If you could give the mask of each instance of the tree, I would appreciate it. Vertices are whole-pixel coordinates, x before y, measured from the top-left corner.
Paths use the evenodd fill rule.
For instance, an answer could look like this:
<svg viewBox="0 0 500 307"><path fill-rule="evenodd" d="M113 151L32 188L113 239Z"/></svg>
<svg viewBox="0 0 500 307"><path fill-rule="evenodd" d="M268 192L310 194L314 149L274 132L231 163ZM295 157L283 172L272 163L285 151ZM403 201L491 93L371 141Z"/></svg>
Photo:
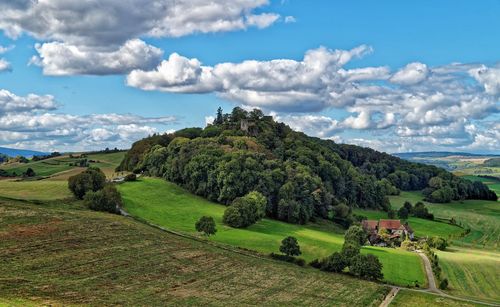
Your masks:
<svg viewBox="0 0 500 307"><path fill-rule="evenodd" d="M355 244L361 246L365 243L367 239L367 235L363 228L359 226L351 226L346 232L344 238L344 244L348 243L353 244Z"/></svg>
<svg viewBox="0 0 500 307"><path fill-rule="evenodd" d="M360 254L353 258L349 267L349 272L354 275L363 278L370 280L380 280L383 278L382 269L382 265L378 258L371 254L364 255Z"/></svg>
<svg viewBox="0 0 500 307"><path fill-rule="evenodd" d="M113 213L119 213L121 208L123 204L122 201L121 196L115 186L111 184L107 184L102 190L94 191L90 191L85 194L84 199L84 204L92 210L99 211L103 211Z"/></svg>
<svg viewBox="0 0 500 307"><path fill-rule="evenodd" d="M378 235L382 242L389 243L390 239L390 236L386 228L382 227L378 230Z"/></svg>
<svg viewBox="0 0 500 307"><path fill-rule="evenodd" d="M36 175L35 171L31 168L26 168L28 169L24 172L23 176L26 177L32 177L36 176Z"/></svg>
<svg viewBox="0 0 500 307"><path fill-rule="evenodd" d="M409 213L407 208L403 206L404 207L401 207L398 211L398 215L400 219L408 219Z"/></svg>
<svg viewBox="0 0 500 307"><path fill-rule="evenodd" d="M132 181L136 181L137 179L137 178L136 174L132 173L131 174L127 174L124 178L124 181L128 182Z"/></svg>
<svg viewBox="0 0 500 307"><path fill-rule="evenodd" d="M391 209L387 212L388 214L388 218L390 219L394 219L396 216L396 211L392 209Z"/></svg>
<svg viewBox="0 0 500 307"><path fill-rule="evenodd" d="M223 217L223 222L228 225L237 228L242 228L247 227L255 223L262 218L265 214L267 200L260 192L252 191L243 197L237 198L232 203L225 211Z"/></svg>
<svg viewBox="0 0 500 307"><path fill-rule="evenodd" d="M214 235L217 231L214 219L212 217L208 216L203 216L195 223L195 227L198 232L201 232L206 236Z"/></svg>
<svg viewBox="0 0 500 307"><path fill-rule="evenodd" d="M222 125L224 121L223 116L223 111L221 107L220 106L217 110L216 118L214 120L213 124L216 125Z"/></svg>
<svg viewBox="0 0 500 307"><path fill-rule="evenodd" d="M360 253L360 245L356 244L354 244L351 242L344 242L342 249L342 252L341 252L344 257L345 261L349 264L351 260Z"/></svg>
<svg viewBox="0 0 500 307"><path fill-rule="evenodd" d="M79 199L83 199L84 195L89 191L95 192L102 189L105 186L106 178L104 174L99 168L89 167L83 172L75 176L71 176L68 180L68 186L74 195Z"/></svg>
<svg viewBox="0 0 500 307"><path fill-rule="evenodd" d="M403 205L403 206L408 212L408 214L411 214L413 210L413 206L412 205L409 201L405 201Z"/></svg>
<svg viewBox="0 0 500 307"><path fill-rule="evenodd" d="M348 266L348 262L344 254L342 254L338 252L334 252L333 254L327 257L321 261L320 265L320 269L324 271L331 272L341 272Z"/></svg>
<svg viewBox="0 0 500 307"><path fill-rule="evenodd" d="M296 238L291 236L288 236L282 240L281 245L279 249L282 253L288 256L297 256L301 254L300 247L298 243Z"/></svg>

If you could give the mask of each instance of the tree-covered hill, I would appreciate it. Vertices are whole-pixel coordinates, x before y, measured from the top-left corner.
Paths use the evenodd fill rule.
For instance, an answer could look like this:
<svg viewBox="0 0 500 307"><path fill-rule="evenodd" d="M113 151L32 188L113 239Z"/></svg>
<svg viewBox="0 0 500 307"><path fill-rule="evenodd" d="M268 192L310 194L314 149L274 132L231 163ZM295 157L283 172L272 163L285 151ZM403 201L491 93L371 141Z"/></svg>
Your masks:
<svg viewBox="0 0 500 307"><path fill-rule="evenodd" d="M337 144L332 141L314 138L293 130L285 124L274 121L272 117L266 116L259 110L249 112L235 107L231 113L225 115L220 108L213 123L205 128L187 128L171 134L155 135L136 142L120 164L119 170L142 172L152 176L163 177L184 187L193 193L224 204L229 204L236 198L257 190L267 198L266 214L270 217L294 223L305 223L314 218L331 218L350 221L352 207L388 210L389 206L387 195L399 194L399 190L423 190L428 201L447 202L453 199L496 199L496 195L480 182L472 182L459 178L440 168L410 162L368 148Z"/></svg>

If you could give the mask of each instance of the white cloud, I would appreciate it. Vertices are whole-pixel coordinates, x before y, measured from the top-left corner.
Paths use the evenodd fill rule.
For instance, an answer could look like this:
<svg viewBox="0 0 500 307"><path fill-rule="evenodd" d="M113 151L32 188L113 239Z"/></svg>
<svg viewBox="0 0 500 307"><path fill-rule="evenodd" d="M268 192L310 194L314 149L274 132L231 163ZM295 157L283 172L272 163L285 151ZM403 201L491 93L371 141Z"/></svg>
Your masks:
<svg viewBox="0 0 500 307"><path fill-rule="evenodd" d="M410 85L417 84L423 81L427 78L429 71L426 64L415 62L406 65L406 66L397 72L391 77L390 81L394 83L406 85Z"/></svg>
<svg viewBox="0 0 500 307"><path fill-rule="evenodd" d="M284 22L287 23L294 23L296 22L296 18L293 16L287 16L284 18Z"/></svg>
<svg viewBox="0 0 500 307"><path fill-rule="evenodd" d="M491 95L500 96L500 66L490 68L483 65L480 68L472 69L469 72L474 78L484 86L485 92Z"/></svg>
<svg viewBox="0 0 500 307"><path fill-rule="evenodd" d="M11 46L13 45L7 47L3 46L0 45L0 54L3 54L8 52L14 48L14 46Z"/></svg>
<svg viewBox="0 0 500 307"><path fill-rule="evenodd" d="M114 147L127 148L134 141L153 133L159 132L158 127L162 127L176 122L176 118L172 116L156 117L146 117L130 114L102 114L76 115L51 112L47 111L57 111L58 106L53 97L49 95L43 96L32 94L25 96L18 96L6 90L0 90L0 145L37 149L47 151L57 150L61 151L101 149L105 147Z"/></svg>
<svg viewBox="0 0 500 307"><path fill-rule="evenodd" d="M38 44L35 47L39 54L32 59L31 63L43 67L44 74L57 76L66 75L84 75L88 74L93 75L122 74L129 72L134 69L140 68L145 69L152 69L160 62L163 52L159 49L145 43L141 40L137 39L133 39L128 41L116 51L99 51L92 49L88 49L57 42Z"/></svg>
<svg viewBox="0 0 500 307"><path fill-rule="evenodd" d="M11 65L9 62L2 58L0 58L0 72L6 71L10 71L12 70Z"/></svg>

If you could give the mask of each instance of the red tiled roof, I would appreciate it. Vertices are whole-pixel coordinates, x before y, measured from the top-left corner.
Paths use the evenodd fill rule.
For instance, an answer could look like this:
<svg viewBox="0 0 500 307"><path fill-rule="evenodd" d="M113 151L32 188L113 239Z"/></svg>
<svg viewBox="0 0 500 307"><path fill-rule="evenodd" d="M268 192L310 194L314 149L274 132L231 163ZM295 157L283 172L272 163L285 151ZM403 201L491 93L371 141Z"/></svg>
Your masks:
<svg viewBox="0 0 500 307"><path fill-rule="evenodd" d="M396 230L400 228L401 224L400 220L387 220L381 219L379 222L379 228L384 228L388 230Z"/></svg>
<svg viewBox="0 0 500 307"><path fill-rule="evenodd" d="M378 224L379 223L375 220L363 220L362 223L363 228L370 230L375 230Z"/></svg>

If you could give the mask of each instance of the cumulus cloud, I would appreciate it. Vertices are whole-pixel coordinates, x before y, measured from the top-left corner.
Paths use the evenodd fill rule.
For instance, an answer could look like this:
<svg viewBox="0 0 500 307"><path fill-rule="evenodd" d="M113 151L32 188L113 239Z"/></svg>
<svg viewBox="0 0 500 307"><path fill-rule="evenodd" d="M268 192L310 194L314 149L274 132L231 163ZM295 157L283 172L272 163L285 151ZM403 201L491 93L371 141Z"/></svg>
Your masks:
<svg viewBox="0 0 500 307"><path fill-rule="evenodd" d="M154 117L145 117L132 114L101 114L77 115L58 113L58 105L52 96L48 95L42 96L31 94L24 96L18 96L6 90L0 90L0 144L4 146L13 146L21 148L33 148L46 151L57 150L61 151L98 149L106 147L117 147L126 148L134 141L156 132L163 132L158 129L176 122L176 118L172 116Z"/></svg>
<svg viewBox="0 0 500 307"><path fill-rule="evenodd" d="M293 16L287 16L284 18L284 22L287 23L294 23L296 22L296 18Z"/></svg>
<svg viewBox="0 0 500 307"><path fill-rule="evenodd" d="M500 96L500 66L494 67L489 68L482 64L481 67L475 69L471 69L469 72L476 80L484 86L485 92L491 95Z"/></svg>
<svg viewBox="0 0 500 307"><path fill-rule="evenodd" d="M426 64L414 62L406 65L405 67L395 73L390 79L391 82L400 84L409 85L417 84L423 81L427 78L429 72Z"/></svg>
<svg viewBox="0 0 500 307"><path fill-rule="evenodd" d="M2 58L0 58L0 72L6 71L10 71L12 70L11 65L9 62Z"/></svg>
<svg viewBox="0 0 500 307"><path fill-rule="evenodd" d="M388 78L388 68L371 68L347 70L341 68L354 58L360 57L372 51L370 47L363 45L350 50L330 50L324 47L307 51L302 61L283 59L268 61L255 61L251 60L238 63L221 63L214 66L203 66L199 60L186 58L175 53L165 60L155 70L134 70L127 77L127 85L145 90L154 90L179 93L202 93L215 92L228 99L244 103L248 105L266 108L272 105L274 110L295 108L300 111L319 110L329 105L345 105L349 98L366 95L366 93L378 89L359 84L353 84L354 80L379 79Z"/></svg>
<svg viewBox="0 0 500 307"><path fill-rule="evenodd" d="M43 71L45 75L61 76L62 75L94 75L123 74L137 68L148 69L152 69L160 62L163 52L157 48L147 44L141 40L137 39L133 39L128 41L116 51L102 51L75 46L64 43L56 42L37 44L35 47L40 55L32 58L31 63L43 67Z"/></svg>

